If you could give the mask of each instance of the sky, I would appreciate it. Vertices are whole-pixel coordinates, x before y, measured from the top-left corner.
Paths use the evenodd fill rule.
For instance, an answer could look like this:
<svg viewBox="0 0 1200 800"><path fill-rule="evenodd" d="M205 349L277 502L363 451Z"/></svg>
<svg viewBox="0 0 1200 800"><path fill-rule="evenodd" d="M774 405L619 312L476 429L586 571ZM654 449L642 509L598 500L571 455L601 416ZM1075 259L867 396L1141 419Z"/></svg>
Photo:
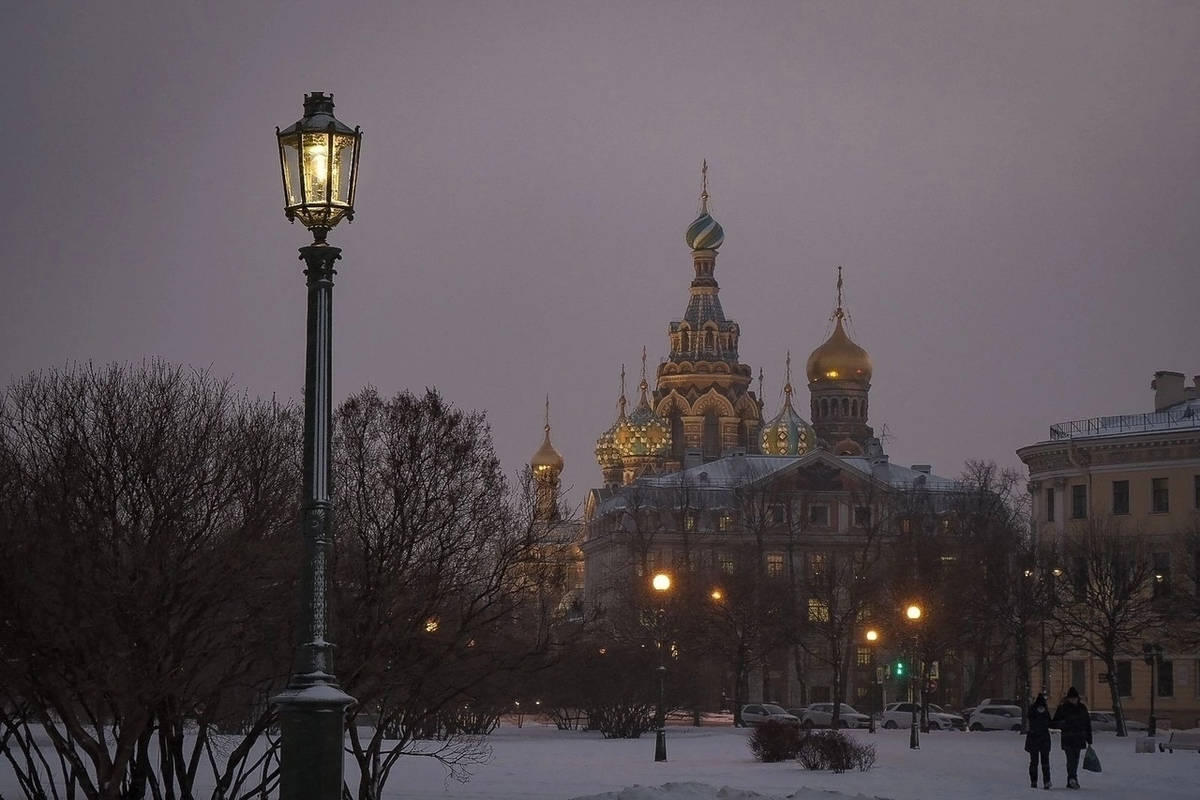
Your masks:
<svg viewBox="0 0 1200 800"><path fill-rule="evenodd" d="M558 731L551 725L526 720L521 728L508 718L487 739L494 753L490 764L472 766L469 783L447 780L442 768L430 758L402 758L382 794L382 800L700 800L862 800L869 798L896 800L1028 800L1030 793L1023 735L1009 732L939 732L920 735L920 750L910 750L907 730L852 731L847 734L876 747L877 765L868 772L806 772L797 762L755 763L747 746L748 731L714 723L697 728L667 725L667 762L654 762L654 735L638 739L605 740L596 732ZM1081 796L1094 800L1128 800L1137 796L1159 800L1194 800L1196 784L1195 752L1135 753L1135 742L1145 737L1118 739L1114 733L1097 733L1094 745L1104 770L1098 774L1080 771ZM1055 740L1050 760L1053 791L1065 791L1065 757ZM0 761L0 791L19 795L7 765ZM358 778L352 759L347 758L346 773L352 783Z"/></svg>
<svg viewBox="0 0 1200 800"><path fill-rule="evenodd" d="M682 234L698 212L702 160L708 160L712 212L727 234L715 269L726 314L741 325L741 360L765 374L765 416L778 412L788 350L797 372L829 332L837 268L842 266L852 335L874 358L871 420L893 460L954 477L969 458L1019 467L1016 448L1047 438L1049 424L1092 416L1153 411L1152 374L1158 369L1200 374L1200 340L1188 326L1200 296L1200 3L1087 0L983 2L453 2L12 3L0 28L5 117L0 177L10 188L0 224L7 259L0 301L0 382L77 362L167 360L230 375L251 394L300 400L303 381L305 284L297 252L309 235L285 220L274 130L298 120L306 91L332 92L339 120L364 129L356 219L329 234L343 252L334 299L334 385L339 400L370 384L385 394L436 387L457 406L486 411L504 468L513 475L540 445L544 397L550 395L554 443L567 461L563 479L573 503L600 480L593 444L614 419L622 363L635 390L643 345L652 370L668 353L667 326L684 313L693 264Z"/></svg>

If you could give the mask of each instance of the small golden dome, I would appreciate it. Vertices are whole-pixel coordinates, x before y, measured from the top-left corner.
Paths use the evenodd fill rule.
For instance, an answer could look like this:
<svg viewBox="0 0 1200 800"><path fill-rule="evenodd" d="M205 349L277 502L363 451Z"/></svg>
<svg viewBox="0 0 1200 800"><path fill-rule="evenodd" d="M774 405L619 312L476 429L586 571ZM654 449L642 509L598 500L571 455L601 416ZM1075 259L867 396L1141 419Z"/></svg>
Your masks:
<svg viewBox="0 0 1200 800"><path fill-rule="evenodd" d="M559 475L563 469L564 463L562 455L551 445L550 434L551 428L550 423L549 398L547 395L545 411L544 442L530 460L530 466L536 476Z"/></svg>
<svg viewBox="0 0 1200 800"><path fill-rule="evenodd" d="M873 369L871 358L865 350L853 342L844 330L842 309L839 307L835 313L836 322L834 331L826 341L812 352L807 361L806 372L810 383L829 381L853 381L870 382Z"/></svg>
<svg viewBox="0 0 1200 800"><path fill-rule="evenodd" d="M544 442L530 460L530 465L536 475L540 475L552 472L556 474L561 472L564 466L563 456L551 444L549 426L546 426Z"/></svg>

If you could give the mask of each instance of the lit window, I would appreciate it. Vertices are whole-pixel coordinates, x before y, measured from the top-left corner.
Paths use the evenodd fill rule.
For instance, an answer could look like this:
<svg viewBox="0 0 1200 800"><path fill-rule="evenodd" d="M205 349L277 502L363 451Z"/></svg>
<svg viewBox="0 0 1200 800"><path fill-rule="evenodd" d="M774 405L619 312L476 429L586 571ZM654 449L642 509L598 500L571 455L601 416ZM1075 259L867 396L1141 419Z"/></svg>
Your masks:
<svg viewBox="0 0 1200 800"><path fill-rule="evenodd" d="M810 598L808 602L808 618L810 622L828 622L830 617L829 614L829 607L827 603L817 598Z"/></svg>
<svg viewBox="0 0 1200 800"><path fill-rule="evenodd" d="M784 559L783 555L778 553L769 553L766 557L766 568L767 576L771 578L778 578L783 576Z"/></svg>
<svg viewBox="0 0 1200 800"><path fill-rule="evenodd" d="M728 531L732 529L732 517L728 514L722 514L718 519L718 530L724 532Z"/></svg>
<svg viewBox="0 0 1200 800"><path fill-rule="evenodd" d="M733 555L729 553L722 552L717 554L718 568L720 571L726 574L733 574L735 567Z"/></svg>

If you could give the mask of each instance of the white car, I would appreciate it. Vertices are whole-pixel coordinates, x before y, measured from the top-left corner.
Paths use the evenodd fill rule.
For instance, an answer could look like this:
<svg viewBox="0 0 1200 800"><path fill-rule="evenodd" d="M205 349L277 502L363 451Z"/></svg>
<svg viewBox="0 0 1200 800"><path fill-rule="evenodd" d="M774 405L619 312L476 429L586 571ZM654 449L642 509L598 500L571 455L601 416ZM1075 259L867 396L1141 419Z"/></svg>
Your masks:
<svg viewBox="0 0 1200 800"><path fill-rule="evenodd" d="M906 702L890 703L881 715L883 727L889 729L906 728L911 726L912 712L915 707L919 721L921 712L921 705ZM929 730L966 730L966 724L964 718L956 714L949 713L934 704L930 704L928 714Z"/></svg>
<svg viewBox="0 0 1200 800"><path fill-rule="evenodd" d="M1116 715L1112 712L1091 711L1089 714L1093 731L1117 731ZM1148 731L1148 725L1144 723L1125 718L1127 732L1144 732Z"/></svg>
<svg viewBox="0 0 1200 800"><path fill-rule="evenodd" d="M969 719L969 728L973 731L996 730L1005 730L1020 731L1022 711L1019 706L1011 705L988 705L977 708L971 715Z"/></svg>
<svg viewBox="0 0 1200 800"><path fill-rule="evenodd" d="M742 723L747 726L764 724L769 721L776 721L784 724L799 725L800 721L797 717L787 712L779 705L767 703L745 705L742 709L741 716Z"/></svg>
<svg viewBox="0 0 1200 800"><path fill-rule="evenodd" d="M834 707L834 703L828 702L811 704L803 709L799 709L799 716L802 725L807 728L822 727L831 727ZM860 713L847 704L843 703L839 705L839 728L868 728L870 723L870 717Z"/></svg>

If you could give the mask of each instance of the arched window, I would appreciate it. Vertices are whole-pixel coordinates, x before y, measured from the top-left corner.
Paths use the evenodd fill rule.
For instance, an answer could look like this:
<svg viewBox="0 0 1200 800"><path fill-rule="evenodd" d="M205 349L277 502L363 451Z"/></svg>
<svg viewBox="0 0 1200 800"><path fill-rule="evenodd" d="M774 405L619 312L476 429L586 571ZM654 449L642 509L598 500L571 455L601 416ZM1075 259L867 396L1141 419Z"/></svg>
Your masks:
<svg viewBox="0 0 1200 800"><path fill-rule="evenodd" d="M704 423L703 449L705 457L717 458L720 454L721 450L720 420L713 411L705 415Z"/></svg>
<svg viewBox="0 0 1200 800"><path fill-rule="evenodd" d="M858 413L859 403L857 399L852 399L850 404L852 418L857 419L858 417Z"/></svg>
<svg viewBox="0 0 1200 800"><path fill-rule="evenodd" d="M681 342L680 351L685 353L690 351L690 338L689 333L686 329L681 332Z"/></svg>
<svg viewBox="0 0 1200 800"><path fill-rule="evenodd" d="M841 401L841 408L843 417L849 417L849 402L848 398L843 397Z"/></svg>
<svg viewBox="0 0 1200 800"><path fill-rule="evenodd" d="M821 398L820 403L820 415L822 419L827 418L829 412L828 399L826 398Z"/></svg>
<svg viewBox="0 0 1200 800"><path fill-rule="evenodd" d="M685 454L686 446L683 421L678 408L674 408L671 412L670 420L672 439L672 451L676 456L681 458Z"/></svg>

